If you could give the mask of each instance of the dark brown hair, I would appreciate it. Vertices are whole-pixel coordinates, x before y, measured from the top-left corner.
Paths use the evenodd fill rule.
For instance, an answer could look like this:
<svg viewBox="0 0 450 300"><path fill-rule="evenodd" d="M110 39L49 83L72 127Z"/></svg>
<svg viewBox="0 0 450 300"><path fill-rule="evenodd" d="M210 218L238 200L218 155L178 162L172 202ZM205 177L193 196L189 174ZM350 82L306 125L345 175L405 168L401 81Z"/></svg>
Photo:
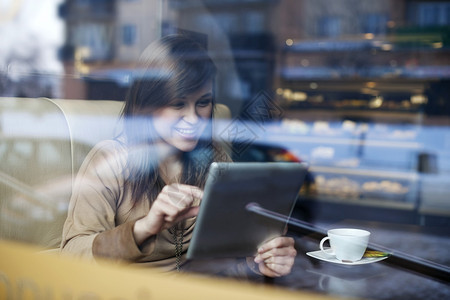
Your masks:
<svg viewBox="0 0 450 300"><path fill-rule="evenodd" d="M154 200L164 185L158 170L159 162L157 154L153 146L157 138L150 121L152 113L157 109L168 105L171 100L188 95L200 89L210 80L214 80L216 68L205 49L192 39L181 35L171 35L163 38L151 44L143 53L140 60L141 72L130 88L122 114L124 122L124 139L128 149L128 153L125 185L130 188L132 198L135 202L141 200L145 194L150 201ZM212 141L212 114L211 119L195 149L182 154L183 167L180 182L203 187L205 182L209 166L212 161L227 160L225 152L219 149Z"/></svg>

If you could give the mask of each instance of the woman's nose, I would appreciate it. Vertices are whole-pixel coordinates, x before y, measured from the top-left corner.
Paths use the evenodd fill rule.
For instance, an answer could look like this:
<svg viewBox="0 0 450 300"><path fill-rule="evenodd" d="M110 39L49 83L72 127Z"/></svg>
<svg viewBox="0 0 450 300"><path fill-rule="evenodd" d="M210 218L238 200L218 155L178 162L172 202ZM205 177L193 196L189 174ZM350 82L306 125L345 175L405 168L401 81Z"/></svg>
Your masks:
<svg viewBox="0 0 450 300"><path fill-rule="evenodd" d="M191 124L195 124L197 123L199 118L197 113L196 108L195 106L188 106L186 109L183 119L187 122Z"/></svg>

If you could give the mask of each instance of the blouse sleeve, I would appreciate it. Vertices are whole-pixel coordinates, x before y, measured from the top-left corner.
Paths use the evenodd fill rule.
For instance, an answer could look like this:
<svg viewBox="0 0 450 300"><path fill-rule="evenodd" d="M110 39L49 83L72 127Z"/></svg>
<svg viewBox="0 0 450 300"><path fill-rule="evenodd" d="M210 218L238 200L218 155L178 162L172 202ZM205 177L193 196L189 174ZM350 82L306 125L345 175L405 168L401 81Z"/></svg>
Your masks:
<svg viewBox="0 0 450 300"><path fill-rule="evenodd" d="M136 220L130 221L117 226L115 220L118 205L123 197L123 172L126 159L125 152L119 150L118 143L110 141L101 143L92 149L86 158L76 178L71 199L69 204L68 215L64 227L61 247L62 251L90 258L101 257L132 261L137 261L153 249L147 241L146 254L143 253L134 240L133 227Z"/></svg>

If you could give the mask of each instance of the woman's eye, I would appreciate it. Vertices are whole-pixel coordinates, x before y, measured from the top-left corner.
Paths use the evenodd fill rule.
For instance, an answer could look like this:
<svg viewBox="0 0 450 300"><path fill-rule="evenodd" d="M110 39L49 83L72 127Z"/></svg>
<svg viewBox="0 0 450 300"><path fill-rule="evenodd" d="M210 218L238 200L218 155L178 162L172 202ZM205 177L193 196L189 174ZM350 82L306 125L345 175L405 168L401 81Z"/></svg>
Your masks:
<svg viewBox="0 0 450 300"><path fill-rule="evenodd" d="M184 107L184 102L174 102L172 103L171 104L171 105L173 108L180 109Z"/></svg>
<svg viewBox="0 0 450 300"><path fill-rule="evenodd" d="M204 99L206 100L201 100L197 102L197 105L201 107L205 107L209 106L212 102L212 100L210 99Z"/></svg>

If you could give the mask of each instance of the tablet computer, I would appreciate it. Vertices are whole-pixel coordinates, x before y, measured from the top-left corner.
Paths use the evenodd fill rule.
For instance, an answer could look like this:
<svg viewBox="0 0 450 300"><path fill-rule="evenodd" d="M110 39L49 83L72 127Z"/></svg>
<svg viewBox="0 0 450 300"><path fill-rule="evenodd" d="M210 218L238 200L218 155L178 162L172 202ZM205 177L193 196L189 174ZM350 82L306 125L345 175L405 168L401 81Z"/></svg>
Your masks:
<svg viewBox="0 0 450 300"><path fill-rule="evenodd" d="M278 220L258 214L249 209L249 205L257 206L266 210L289 217L293 209L307 171L307 165L303 163L283 162L237 162L233 163L213 163L210 168L193 234L187 254L187 259L239 257L255 256L259 246L266 241L283 234L288 220Z"/></svg>

